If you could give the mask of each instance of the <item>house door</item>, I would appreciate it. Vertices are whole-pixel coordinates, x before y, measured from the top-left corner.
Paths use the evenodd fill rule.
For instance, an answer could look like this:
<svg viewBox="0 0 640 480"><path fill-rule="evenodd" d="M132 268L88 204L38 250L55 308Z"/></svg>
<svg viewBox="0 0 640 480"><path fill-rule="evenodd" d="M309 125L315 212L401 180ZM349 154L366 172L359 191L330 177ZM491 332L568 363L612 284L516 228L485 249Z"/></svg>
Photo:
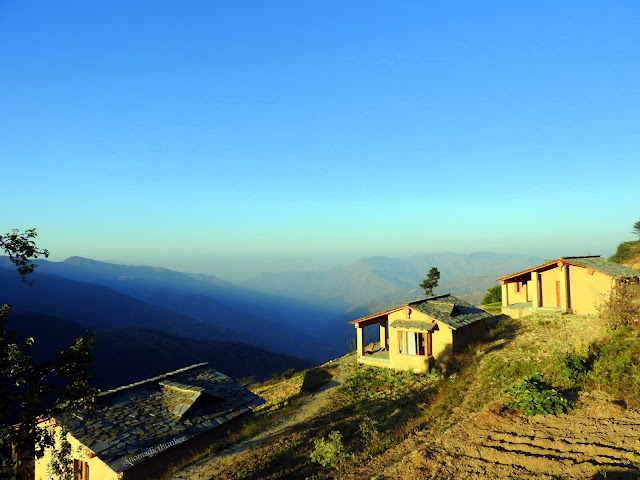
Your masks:
<svg viewBox="0 0 640 480"><path fill-rule="evenodd" d="M561 306L561 296L560 281L556 281L556 291L557 303L557 307L560 308Z"/></svg>

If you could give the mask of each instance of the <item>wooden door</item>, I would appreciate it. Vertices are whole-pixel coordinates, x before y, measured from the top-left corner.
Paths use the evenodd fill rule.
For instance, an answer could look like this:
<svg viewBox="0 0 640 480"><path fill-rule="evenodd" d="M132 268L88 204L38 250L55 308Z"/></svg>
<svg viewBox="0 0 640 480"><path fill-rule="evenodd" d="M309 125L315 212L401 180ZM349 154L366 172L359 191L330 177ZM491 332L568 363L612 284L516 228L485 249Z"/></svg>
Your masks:
<svg viewBox="0 0 640 480"><path fill-rule="evenodd" d="M561 306L561 296L560 281L556 281L556 291L557 303L557 307L560 308Z"/></svg>

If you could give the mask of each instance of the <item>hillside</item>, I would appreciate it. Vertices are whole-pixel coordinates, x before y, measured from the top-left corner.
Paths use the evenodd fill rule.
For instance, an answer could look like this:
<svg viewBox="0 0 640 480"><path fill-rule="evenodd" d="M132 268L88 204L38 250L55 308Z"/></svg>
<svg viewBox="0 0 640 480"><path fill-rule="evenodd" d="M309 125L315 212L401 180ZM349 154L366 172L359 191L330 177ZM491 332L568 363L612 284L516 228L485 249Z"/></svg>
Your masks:
<svg viewBox="0 0 640 480"><path fill-rule="evenodd" d="M116 264L72 256L61 263L38 259L38 267L32 276L34 287L27 289L18 282L5 256L0 260L0 283L4 293L3 301L12 304L16 312L37 312L71 320L93 329L149 328L182 337L243 343L278 353L322 362L343 354L353 337L352 327L347 323L355 318L422 297L423 291L417 288L430 264L441 268L440 292L452 292L471 302L477 302L495 282L496 275L523 267L534 259L524 256L479 252L467 255L452 254L418 255L405 259L374 257L362 259L350 265L319 272L289 272L263 275L256 284L237 286L211 275L193 274L146 266Z"/></svg>
<svg viewBox="0 0 640 480"><path fill-rule="evenodd" d="M635 269L640 271L640 241L630 241L628 242L624 242L618 245L617 249L615 254L608 259Z"/></svg>
<svg viewBox="0 0 640 480"><path fill-rule="evenodd" d="M254 388L269 400L265 409L257 414L255 425L233 439L241 441L207 460L206 456L187 472L219 479L349 479L532 478L637 478L640 473L640 449L637 440L640 429L640 367L632 359L640 355L640 337L637 332L620 332L608 337L602 320L587 316L538 314L519 320L503 319L486 340L475 345L444 368L425 376L355 365L349 356L325 366L334 377L321 408L310 417L301 412L306 408L317 409L312 397L300 392L295 378ZM576 409L564 414L530 417L505 407L511 397L504 392L513 383L534 372L542 373L578 405ZM337 468L326 468L309 460L316 438L328 438L330 431L339 431L343 439L324 453L329 456L341 443L346 454ZM187 478L181 472L170 478Z"/></svg>
<svg viewBox="0 0 640 480"><path fill-rule="evenodd" d="M251 377L256 380L263 380L273 374L280 373L291 368L302 369L314 365L310 361L269 352L242 343L192 339L164 333L157 330L137 328L96 330L90 334L95 340L91 370L93 385L104 390L135 382L197 363L208 362L216 369L234 378ZM35 340L33 354L41 361L53 358L57 352L72 345L77 337L86 335L86 328L75 322L55 317L34 313L13 314L9 315L8 330L16 332L19 337L33 337Z"/></svg>
<svg viewBox="0 0 640 480"><path fill-rule="evenodd" d="M325 359L332 353L331 349L310 350L303 345L289 341L290 336L314 338L311 331L293 326L285 326L278 322L259 316L254 316L225 307L216 308L208 297L158 291L147 294L158 298L158 302L144 301L102 285L73 280L37 270L30 276L33 286L27 287L21 283L15 272L7 268L0 268L0 287L2 291L2 302L11 304L14 312L34 312L70 320L92 329L150 328L174 335L199 339L247 343L256 347L298 357L316 356L318 360ZM173 302L177 306L183 300L183 313L164 304Z"/></svg>

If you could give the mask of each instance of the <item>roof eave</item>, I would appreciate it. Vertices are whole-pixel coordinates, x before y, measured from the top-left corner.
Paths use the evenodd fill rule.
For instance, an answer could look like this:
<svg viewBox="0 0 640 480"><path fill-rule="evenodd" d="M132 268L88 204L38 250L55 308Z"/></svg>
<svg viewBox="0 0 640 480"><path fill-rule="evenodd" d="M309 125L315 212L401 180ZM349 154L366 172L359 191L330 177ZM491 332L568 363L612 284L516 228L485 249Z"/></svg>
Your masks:
<svg viewBox="0 0 640 480"><path fill-rule="evenodd" d="M405 305L398 307L382 312L374 314L354 320L349 322L351 324L356 324L370 320L380 316L387 315L403 309Z"/></svg>

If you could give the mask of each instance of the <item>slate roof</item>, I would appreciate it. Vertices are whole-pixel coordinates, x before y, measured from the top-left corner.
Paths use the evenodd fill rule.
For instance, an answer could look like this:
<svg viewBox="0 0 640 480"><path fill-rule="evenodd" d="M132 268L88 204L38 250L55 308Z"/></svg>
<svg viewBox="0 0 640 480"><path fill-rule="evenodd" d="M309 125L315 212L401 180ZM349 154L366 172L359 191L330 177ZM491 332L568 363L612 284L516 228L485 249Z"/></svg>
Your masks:
<svg viewBox="0 0 640 480"><path fill-rule="evenodd" d="M119 473L165 450L215 428L263 403L263 399L252 393L225 375L203 363L194 365L146 380L101 393L97 396L95 412L74 414L72 418L56 418L68 426L72 435L94 453L114 471Z"/></svg>
<svg viewBox="0 0 640 480"><path fill-rule="evenodd" d="M569 263L578 265L598 271L616 278L621 278L636 277L640 276L640 272L631 268L605 259L600 256L568 256L562 257L555 260L549 260L541 265L527 269L522 271L499 277L498 280L501 280L513 277L536 270L536 269L552 265L557 262L563 260Z"/></svg>
<svg viewBox="0 0 640 480"><path fill-rule="evenodd" d="M602 272L616 278L635 277L640 276L640 272L636 270L618 263L606 260L599 256L585 256L581 257L561 257L563 260Z"/></svg>
<svg viewBox="0 0 640 480"><path fill-rule="evenodd" d="M411 308L421 312L427 315L456 329L490 317L492 316L485 311L459 299L449 294L435 296L406 304Z"/></svg>
<svg viewBox="0 0 640 480"><path fill-rule="evenodd" d="M437 330L437 324L434 322L428 322L421 320L398 319L400 320L395 320L390 323L390 326L396 327L403 328L413 329L426 331Z"/></svg>

